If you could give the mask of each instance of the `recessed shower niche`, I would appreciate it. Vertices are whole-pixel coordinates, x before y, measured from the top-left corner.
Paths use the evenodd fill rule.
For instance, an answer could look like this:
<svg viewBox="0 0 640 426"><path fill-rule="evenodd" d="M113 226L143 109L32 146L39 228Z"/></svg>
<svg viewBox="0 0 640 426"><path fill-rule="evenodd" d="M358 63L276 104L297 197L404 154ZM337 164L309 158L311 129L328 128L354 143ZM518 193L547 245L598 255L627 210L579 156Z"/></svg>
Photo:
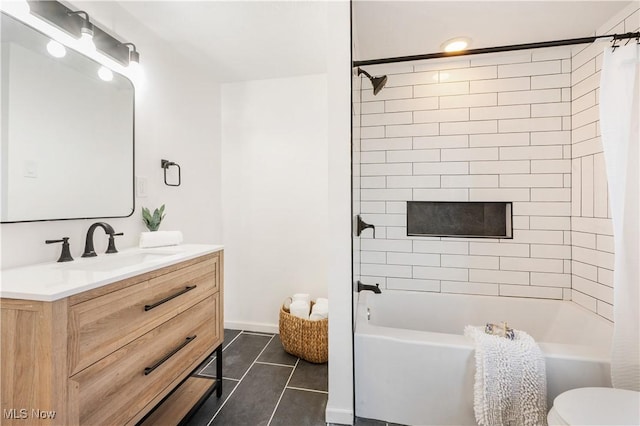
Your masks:
<svg viewBox="0 0 640 426"><path fill-rule="evenodd" d="M465 237L492 238L513 238L512 223L512 202L446 202L424 201L407 201L407 236Z"/></svg>

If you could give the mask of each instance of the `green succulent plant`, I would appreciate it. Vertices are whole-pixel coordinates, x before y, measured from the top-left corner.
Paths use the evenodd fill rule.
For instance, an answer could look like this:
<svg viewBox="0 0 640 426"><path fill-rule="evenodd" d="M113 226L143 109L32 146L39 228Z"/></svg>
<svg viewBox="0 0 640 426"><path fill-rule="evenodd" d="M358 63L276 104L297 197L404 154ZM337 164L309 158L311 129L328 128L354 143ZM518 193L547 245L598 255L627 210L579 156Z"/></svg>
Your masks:
<svg viewBox="0 0 640 426"><path fill-rule="evenodd" d="M153 215L150 212L146 207L143 207L142 210L143 221L148 229L151 231L157 231L165 215L164 213L165 207L164 203L159 209L157 208L154 210Z"/></svg>

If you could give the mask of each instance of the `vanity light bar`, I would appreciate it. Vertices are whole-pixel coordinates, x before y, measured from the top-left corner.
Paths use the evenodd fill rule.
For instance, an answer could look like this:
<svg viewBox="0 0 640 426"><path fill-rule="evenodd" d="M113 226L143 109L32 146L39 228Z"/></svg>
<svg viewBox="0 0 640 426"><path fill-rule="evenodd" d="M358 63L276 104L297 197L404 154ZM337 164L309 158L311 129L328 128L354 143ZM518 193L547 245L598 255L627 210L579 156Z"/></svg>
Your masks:
<svg viewBox="0 0 640 426"><path fill-rule="evenodd" d="M42 19L77 38L80 38L82 29L86 24L86 20L73 10L56 1L50 0L27 0L32 14ZM130 49L125 43L121 42L94 24L93 27L93 42L98 50L125 66L129 65Z"/></svg>

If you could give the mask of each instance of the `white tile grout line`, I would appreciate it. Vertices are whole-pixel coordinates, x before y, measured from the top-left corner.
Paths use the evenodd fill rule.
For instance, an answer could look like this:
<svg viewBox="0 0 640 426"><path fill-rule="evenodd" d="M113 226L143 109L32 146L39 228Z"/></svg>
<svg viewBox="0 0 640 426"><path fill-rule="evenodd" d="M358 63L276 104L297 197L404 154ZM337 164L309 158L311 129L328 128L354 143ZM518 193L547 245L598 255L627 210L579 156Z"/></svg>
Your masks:
<svg viewBox="0 0 640 426"><path fill-rule="evenodd" d="M201 373L197 374L198 377L202 377L211 378L215 379L217 377L214 375L212 375L204 373L200 374ZM222 377L223 380L229 380L239 382L240 380L241 379L237 379L228 377Z"/></svg>
<svg viewBox="0 0 640 426"><path fill-rule="evenodd" d="M292 368L296 365L289 365L276 363L260 361L256 361L257 364L271 365L274 366L287 367Z"/></svg>
<svg viewBox="0 0 640 426"><path fill-rule="evenodd" d="M301 391L313 392L317 393L326 394L328 395L328 391L324 391L312 389L303 388L290 386L285 387L288 389L289 389Z"/></svg>
<svg viewBox="0 0 640 426"><path fill-rule="evenodd" d="M293 368L283 389L278 400L269 420L267 424L267 426L269 426L271 423L279 405L283 396L292 377L298 365L300 359L298 358L296 361L296 363Z"/></svg>
<svg viewBox="0 0 640 426"><path fill-rule="evenodd" d="M196 374L200 375L209 376L211 375L203 373L204 370L209 367L209 366L212 362L216 360L216 357L214 357ZM213 377L215 377L214 376L210 376ZM223 350L224 352L224 349Z"/></svg>
<svg viewBox="0 0 640 426"><path fill-rule="evenodd" d="M203 374L202 371L203 371L210 366L212 362L216 360L217 356L215 356L196 374L210 377L214 377L207 374ZM240 335L244 333L243 331L240 331L225 347L224 342L222 343L223 347L222 351L224 352ZM239 380L237 379L232 379L235 380Z"/></svg>
<svg viewBox="0 0 640 426"><path fill-rule="evenodd" d="M243 331L239 334L244 334L258 336L268 337L272 337L276 334L269 333L251 332Z"/></svg>
<svg viewBox="0 0 640 426"><path fill-rule="evenodd" d="M224 345L224 341L223 344L223 351L237 339L242 333L242 331L236 335L227 345Z"/></svg>
<svg viewBox="0 0 640 426"><path fill-rule="evenodd" d="M269 345L275 336L274 334L269 341L265 345L261 351L256 357L252 363L247 369L243 375L239 380L238 383L231 392L212 417L210 421L207 424L207 426L210 426L215 418L226 404L238 388L243 380L259 358ZM292 371L296 370L294 368Z"/></svg>

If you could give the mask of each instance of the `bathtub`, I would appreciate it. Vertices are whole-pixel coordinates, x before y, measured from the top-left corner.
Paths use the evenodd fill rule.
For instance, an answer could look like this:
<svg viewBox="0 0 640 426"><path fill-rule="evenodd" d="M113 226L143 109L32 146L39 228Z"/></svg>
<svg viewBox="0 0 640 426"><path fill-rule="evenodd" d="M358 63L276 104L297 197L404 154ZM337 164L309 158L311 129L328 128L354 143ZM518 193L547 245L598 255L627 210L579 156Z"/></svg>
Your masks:
<svg viewBox="0 0 640 426"><path fill-rule="evenodd" d="M524 330L535 338L544 354L546 361L548 409L556 396L568 389L590 386L610 386L610 348L613 328L611 323L574 303L567 301L413 292L395 292L388 289L381 294L365 291L360 292L357 303L355 331L355 358L356 416L409 425L476 425L473 410L473 391L475 367L474 350L471 340L462 335L465 325L483 325L488 322L507 321L510 327Z"/></svg>

